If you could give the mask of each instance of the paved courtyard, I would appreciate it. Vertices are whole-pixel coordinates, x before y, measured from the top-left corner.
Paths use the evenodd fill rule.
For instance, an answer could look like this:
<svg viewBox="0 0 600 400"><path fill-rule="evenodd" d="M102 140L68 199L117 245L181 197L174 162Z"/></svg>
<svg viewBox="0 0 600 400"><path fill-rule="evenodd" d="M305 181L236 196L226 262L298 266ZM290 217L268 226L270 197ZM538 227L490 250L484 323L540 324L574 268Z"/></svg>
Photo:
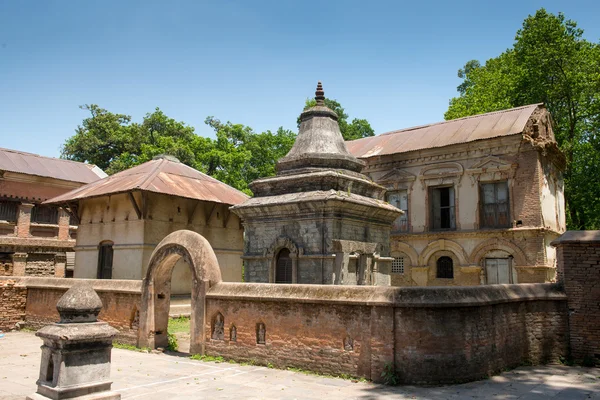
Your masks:
<svg viewBox="0 0 600 400"><path fill-rule="evenodd" d="M600 399L600 369L557 366L533 367L522 367L487 380L459 385L429 388L407 386L395 387L324 377L254 366L243 366L236 364L195 361L188 358L162 354L149 354L114 348L111 376L114 381L113 388L121 394L123 399L195 399L202 398L245 399L371 399L385 398L404 399L573 399ZM13 332L0 339L0 400L19 399L35 391L40 359L41 340L32 333Z"/></svg>

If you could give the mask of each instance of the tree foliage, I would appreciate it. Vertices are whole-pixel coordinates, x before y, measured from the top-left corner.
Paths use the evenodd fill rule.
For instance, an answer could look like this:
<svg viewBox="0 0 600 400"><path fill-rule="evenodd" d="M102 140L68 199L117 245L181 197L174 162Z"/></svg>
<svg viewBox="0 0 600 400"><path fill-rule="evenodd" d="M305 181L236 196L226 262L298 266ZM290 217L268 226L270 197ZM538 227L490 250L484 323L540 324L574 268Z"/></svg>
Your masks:
<svg viewBox="0 0 600 400"><path fill-rule="evenodd" d="M68 159L94 164L111 174L130 168L150 160L156 155L165 154L173 155L185 164L208 174L242 191L251 194L248 185L253 180L275 174L275 162L289 151L295 140L295 133L280 127L274 134L270 131L257 134L249 127L240 124L224 123L212 117L207 118L205 122L215 130L216 140L196 135L192 127L168 117L158 108L152 113L146 115L141 123L132 123L130 116L112 113L93 104L80 107L91 113L77 129L75 135L66 140L62 148L61 156Z"/></svg>
<svg viewBox="0 0 600 400"><path fill-rule="evenodd" d="M365 137L374 136L374 131L367 120L354 118L350 124L348 121L349 116L345 112L344 108L336 100L325 98L325 105L332 110L338 115L338 123L344 140L353 140ZM316 99L307 99L303 110L316 106ZM300 125L300 116L297 120L298 128Z"/></svg>
<svg viewBox="0 0 600 400"><path fill-rule="evenodd" d="M568 209L567 220L569 229L600 229L600 167L598 163L600 146L600 45L583 39L583 32L574 21L566 19L562 13L555 15L541 9L526 18L521 29L517 32L513 47L482 65L476 60L469 61L457 74L463 81L458 87L459 96L452 99L444 118L449 119L541 102L545 103L554 118L554 129L558 144L567 157L567 169L565 175L565 195Z"/></svg>

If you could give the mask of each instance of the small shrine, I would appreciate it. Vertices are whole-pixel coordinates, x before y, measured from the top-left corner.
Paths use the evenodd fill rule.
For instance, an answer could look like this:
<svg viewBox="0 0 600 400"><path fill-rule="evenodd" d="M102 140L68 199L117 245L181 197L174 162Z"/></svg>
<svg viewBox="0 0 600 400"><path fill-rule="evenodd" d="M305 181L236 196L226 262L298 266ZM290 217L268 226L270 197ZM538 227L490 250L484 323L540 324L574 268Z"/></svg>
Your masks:
<svg viewBox="0 0 600 400"><path fill-rule="evenodd" d="M89 284L78 281L59 300L56 307L60 315L60 322L43 327L35 334L43 340L41 361L37 392L26 398L32 400L54 399L102 399L119 400L121 395L111 390L110 372L112 341L118 332L107 323L97 321L97 317L102 307L101 299Z"/></svg>
<svg viewBox="0 0 600 400"><path fill-rule="evenodd" d="M250 187L255 196L230 209L242 219L245 230L244 262L246 282L358 285L390 285L391 259L389 255L390 231L392 223L403 212L384 201L385 189L360 172L365 163L349 153L339 128L337 114L326 106L323 88L319 81L316 92L316 105L303 112L298 136L290 152L277 162L277 176L252 181Z"/></svg>

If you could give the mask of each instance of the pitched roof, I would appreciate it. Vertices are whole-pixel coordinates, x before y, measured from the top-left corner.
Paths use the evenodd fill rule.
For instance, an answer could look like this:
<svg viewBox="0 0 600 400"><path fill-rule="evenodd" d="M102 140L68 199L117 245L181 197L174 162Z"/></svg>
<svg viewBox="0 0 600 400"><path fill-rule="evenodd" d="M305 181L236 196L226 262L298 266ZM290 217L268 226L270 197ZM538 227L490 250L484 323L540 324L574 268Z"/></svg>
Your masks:
<svg viewBox="0 0 600 400"><path fill-rule="evenodd" d="M137 190L166 194L186 198L234 205L242 202L249 197L242 192L178 161L172 161L166 158L158 158L137 166L110 176L96 182L91 183L49 200L45 203L52 204L57 204L89 198L109 195Z"/></svg>
<svg viewBox="0 0 600 400"><path fill-rule="evenodd" d="M93 182L107 176L101 169L94 165L73 161L42 156L35 154L8 149L0 148L0 170L44 177L48 177L68 181L87 183Z"/></svg>
<svg viewBox="0 0 600 400"><path fill-rule="evenodd" d="M491 138L522 133L528 121L536 109L543 107L543 104L533 104L525 106L452 120L390 132L379 135L346 142L348 150L356 157L363 158L401 153L429 148L434 148Z"/></svg>

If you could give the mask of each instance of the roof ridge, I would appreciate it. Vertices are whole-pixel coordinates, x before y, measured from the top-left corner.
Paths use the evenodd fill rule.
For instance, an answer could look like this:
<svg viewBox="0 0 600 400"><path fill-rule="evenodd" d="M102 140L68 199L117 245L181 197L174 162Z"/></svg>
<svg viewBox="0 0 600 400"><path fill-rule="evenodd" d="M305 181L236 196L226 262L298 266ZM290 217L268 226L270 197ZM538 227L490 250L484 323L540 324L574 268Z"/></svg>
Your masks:
<svg viewBox="0 0 600 400"><path fill-rule="evenodd" d="M52 160L86 165L87 166L96 166L98 165L94 164L83 162L73 160L65 159L58 157L54 157L46 156L34 153L27 152L19 150L11 149L0 147L0 151L4 151L23 155L30 156Z"/></svg>
<svg viewBox="0 0 600 400"><path fill-rule="evenodd" d="M154 179L160 172L162 168L161 168L165 162L168 162L168 160L163 158L164 159L159 159L159 161L153 171L149 174L148 175L145 180L136 187L141 190L146 190L145 185ZM156 160L152 160L150 161L154 161ZM139 164L142 165L144 164Z"/></svg>
<svg viewBox="0 0 600 400"><path fill-rule="evenodd" d="M415 130L429 127L458 121L478 118L491 115L504 113L536 106L536 107L545 105L543 103L535 103L527 105L521 106L508 109L500 110L484 113L463 117L453 119L444 121L411 127L387 132L375 136L383 136L390 135L403 132L407 132Z"/></svg>

